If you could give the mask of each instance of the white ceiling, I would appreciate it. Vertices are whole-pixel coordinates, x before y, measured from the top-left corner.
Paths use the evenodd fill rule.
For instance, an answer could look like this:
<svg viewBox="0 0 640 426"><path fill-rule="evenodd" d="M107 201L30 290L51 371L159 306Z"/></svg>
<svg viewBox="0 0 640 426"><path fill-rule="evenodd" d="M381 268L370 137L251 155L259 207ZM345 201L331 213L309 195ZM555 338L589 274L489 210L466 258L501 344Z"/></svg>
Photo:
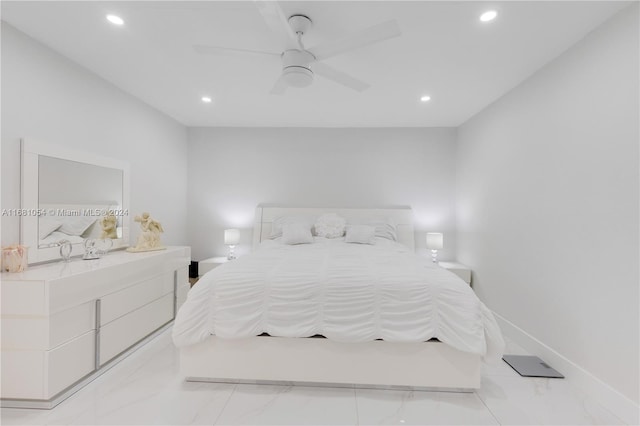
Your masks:
<svg viewBox="0 0 640 426"><path fill-rule="evenodd" d="M267 27L254 1L210 2L165 1L91 2L22 2L2 1L2 19L154 107L188 126L457 126L497 99L629 3L608 1L455 2L397 1L314 1L280 2L285 14L303 13L313 20L313 27L305 38L305 45L310 47L357 30L396 18L403 35L326 60L327 64L368 82L373 87L360 94L319 77L306 89L291 89L283 96L270 95L269 91L280 74L280 62L253 57L207 56L195 53L192 44L213 45L281 52L279 38ZM498 9L499 17L491 23L481 23L477 17L487 9ZM107 13L117 14L127 22L118 28L104 20ZM433 100L424 104L417 99L423 94L430 94ZM199 100L204 95L210 95L215 101L207 105Z"/></svg>

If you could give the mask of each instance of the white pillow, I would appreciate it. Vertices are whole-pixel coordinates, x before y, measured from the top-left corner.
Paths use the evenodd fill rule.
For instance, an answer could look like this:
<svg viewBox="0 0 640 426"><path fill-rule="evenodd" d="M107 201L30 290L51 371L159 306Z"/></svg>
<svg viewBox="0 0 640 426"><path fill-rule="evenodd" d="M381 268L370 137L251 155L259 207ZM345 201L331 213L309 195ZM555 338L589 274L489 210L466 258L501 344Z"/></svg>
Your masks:
<svg viewBox="0 0 640 426"><path fill-rule="evenodd" d="M391 240L393 241L397 241L397 237L396 224L392 218L381 218L379 219L372 219L367 221L361 224L366 224L375 227L375 236Z"/></svg>
<svg viewBox="0 0 640 426"><path fill-rule="evenodd" d="M62 221L56 220L56 219L44 216L40 216L38 222L38 229L39 239L41 240L45 238L62 226Z"/></svg>
<svg viewBox="0 0 640 426"><path fill-rule="evenodd" d="M347 227L346 231L345 242L347 243L351 243L368 244L372 245L376 243L376 238L375 234L376 228L370 225L352 225Z"/></svg>
<svg viewBox="0 0 640 426"><path fill-rule="evenodd" d="M285 224L282 229L282 240L284 244L294 245L297 244L304 244L313 243L313 237L310 228L303 224Z"/></svg>
<svg viewBox="0 0 640 426"><path fill-rule="evenodd" d="M88 216L70 216L62 218L63 222L61 227L58 230L68 235L80 236L96 221L96 217Z"/></svg>
<svg viewBox="0 0 640 426"><path fill-rule="evenodd" d="M272 226L270 236L271 239L277 238L282 236L283 232L283 226L290 224L298 224L303 225L308 228L311 233L312 222L310 218L308 218L297 216L283 216L277 218L272 222Z"/></svg>
<svg viewBox="0 0 640 426"><path fill-rule="evenodd" d="M338 238L343 236L345 232L346 220L338 215L334 213L330 213L319 216L314 225L316 235L320 237L331 238Z"/></svg>

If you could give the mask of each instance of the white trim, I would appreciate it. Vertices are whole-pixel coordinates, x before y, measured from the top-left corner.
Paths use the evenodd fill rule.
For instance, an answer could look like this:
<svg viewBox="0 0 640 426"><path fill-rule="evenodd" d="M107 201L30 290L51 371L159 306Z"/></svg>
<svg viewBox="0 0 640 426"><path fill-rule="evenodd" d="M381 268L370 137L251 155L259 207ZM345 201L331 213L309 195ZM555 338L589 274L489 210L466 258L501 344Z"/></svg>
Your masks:
<svg viewBox="0 0 640 426"><path fill-rule="evenodd" d="M555 369L561 372L574 388L579 389L587 395L593 398L599 403L618 417L627 424L640 424L640 406L589 372L557 352L497 313L493 313L504 335L522 347L530 353L541 358Z"/></svg>

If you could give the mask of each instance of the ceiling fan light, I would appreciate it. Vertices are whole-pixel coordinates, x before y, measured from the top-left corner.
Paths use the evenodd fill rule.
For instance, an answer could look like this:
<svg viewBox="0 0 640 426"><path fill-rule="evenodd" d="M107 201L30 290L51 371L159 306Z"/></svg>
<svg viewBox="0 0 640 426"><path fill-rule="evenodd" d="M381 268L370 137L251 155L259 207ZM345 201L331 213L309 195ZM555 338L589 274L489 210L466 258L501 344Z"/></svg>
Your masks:
<svg viewBox="0 0 640 426"><path fill-rule="evenodd" d="M314 73L309 69L304 67L298 66L288 66L283 69L282 78L287 82L288 86L292 87L301 88L310 86L312 84Z"/></svg>

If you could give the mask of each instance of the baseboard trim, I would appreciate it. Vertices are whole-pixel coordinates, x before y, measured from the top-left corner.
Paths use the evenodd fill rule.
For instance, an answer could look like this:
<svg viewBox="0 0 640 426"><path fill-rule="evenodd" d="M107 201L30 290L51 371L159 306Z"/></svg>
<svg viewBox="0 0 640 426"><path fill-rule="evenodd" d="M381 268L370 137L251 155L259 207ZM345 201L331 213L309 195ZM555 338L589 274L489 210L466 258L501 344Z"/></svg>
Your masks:
<svg viewBox="0 0 640 426"><path fill-rule="evenodd" d="M532 354L543 359L554 368L561 372L571 384L599 402L603 406L617 416L627 424L640 424L640 406L627 397L579 366L555 351L502 316L494 312L495 317L504 335Z"/></svg>

